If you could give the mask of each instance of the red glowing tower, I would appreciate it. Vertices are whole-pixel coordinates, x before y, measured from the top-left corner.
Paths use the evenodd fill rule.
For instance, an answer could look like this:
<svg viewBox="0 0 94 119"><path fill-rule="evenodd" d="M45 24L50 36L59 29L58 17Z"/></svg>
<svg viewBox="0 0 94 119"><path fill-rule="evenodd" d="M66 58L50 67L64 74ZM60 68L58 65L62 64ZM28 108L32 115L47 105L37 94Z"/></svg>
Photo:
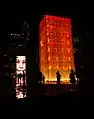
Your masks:
<svg viewBox="0 0 94 119"><path fill-rule="evenodd" d="M45 81L55 81L56 79L56 72L59 71L60 71L62 78L61 76L61 80L65 82L65 81L69 82L69 74L71 69L74 69L75 71L74 60L73 51L72 38L71 21L72 20L68 18L64 18L53 16L45 15L40 24L40 70L42 71L46 78Z"/></svg>

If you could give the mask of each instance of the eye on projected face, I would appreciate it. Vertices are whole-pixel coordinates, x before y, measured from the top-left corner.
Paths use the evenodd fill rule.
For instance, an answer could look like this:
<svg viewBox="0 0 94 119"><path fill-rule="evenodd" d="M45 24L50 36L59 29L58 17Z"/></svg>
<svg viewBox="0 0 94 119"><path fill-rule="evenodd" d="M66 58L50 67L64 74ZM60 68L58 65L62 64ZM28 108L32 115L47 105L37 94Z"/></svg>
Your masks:
<svg viewBox="0 0 94 119"><path fill-rule="evenodd" d="M16 69L17 73L23 73L23 71L26 71L26 56L17 56L16 61Z"/></svg>

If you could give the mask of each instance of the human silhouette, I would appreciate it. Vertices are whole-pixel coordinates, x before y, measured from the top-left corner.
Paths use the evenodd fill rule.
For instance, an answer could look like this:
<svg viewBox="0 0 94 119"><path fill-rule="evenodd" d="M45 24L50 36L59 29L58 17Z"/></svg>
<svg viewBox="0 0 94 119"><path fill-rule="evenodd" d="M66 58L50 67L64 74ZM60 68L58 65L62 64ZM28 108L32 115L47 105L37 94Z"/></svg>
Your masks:
<svg viewBox="0 0 94 119"><path fill-rule="evenodd" d="M23 70L23 85L25 85L25 72Z"/></svg>
<svg viewBox="0 0 94 119"><path fill-rule="evenodd" d="M42 72L40 70L39 75L39 82L41 85L42 77Z"/></svg>
<svg viewBox="0 0 94 119"><path fill-rule="evenodd" d="M42 80L44 85L44 83L45 77L43 73L42 75Z"/></svg>
<svg viewBox="0 0 94 119"><path fill-rule="evenodd" d="M56 72L57 84L60 84L60 78L61 76L59 71Z"/></svg>
<svg viewBox="0 0 94 119"><path fill-rule="evenodd" d="M20 72L19 76L20 80L20 84L21 86L21 81L22 75Z"/></svg>
<svg viewBox="0 0 94 119"><path fill-rule="evenodd" d="M20 81L20 74L17 74L17 78L18 78L17 82L19 85Z"/></svg>
<svg viewBox="0 0 94 119"><path fill-rule="evenodd" d="M75 84L76 83L75 74L76 74L72 68L69 76L70 78L70 83Z"/></svg>

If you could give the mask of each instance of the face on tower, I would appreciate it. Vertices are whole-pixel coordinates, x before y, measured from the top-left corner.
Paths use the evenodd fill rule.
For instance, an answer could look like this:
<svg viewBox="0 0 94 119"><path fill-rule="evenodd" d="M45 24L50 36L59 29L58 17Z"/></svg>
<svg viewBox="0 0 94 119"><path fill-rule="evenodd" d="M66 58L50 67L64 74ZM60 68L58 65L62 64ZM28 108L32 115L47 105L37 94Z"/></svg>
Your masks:
<svg viewBox="0 0 94 119"><path fill-rule="evenodd" d="M19 73L23 73L23 71L26 71L26 56L17 56L16 59L16 69L17 75Z"/></svg>

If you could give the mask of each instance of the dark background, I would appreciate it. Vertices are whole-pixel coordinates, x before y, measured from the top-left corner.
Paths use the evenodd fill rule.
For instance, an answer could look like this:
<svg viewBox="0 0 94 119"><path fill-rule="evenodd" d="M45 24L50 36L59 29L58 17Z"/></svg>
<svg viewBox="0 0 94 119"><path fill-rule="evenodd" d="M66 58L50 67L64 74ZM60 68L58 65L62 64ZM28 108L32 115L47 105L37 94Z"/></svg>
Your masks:
<svg viewBox="0 0 94 119"><path fill-rule="evenodd" d="M36 2L36 4L35 5L32 1L30 5L29 3L24 4L16 3L6 4L1 10L1 17L2 15L1 19L3 23L5 29L3 30L8 31L19 31L19 30L21 27L22 22L25 20L27 20L28 21L30 26L33 30L31 31L33 32L35 28L34 29L35 25L34 27L35 24L38 25L40 20L41 20L42 16L43 15L47 13L48 14L57 15L61 16L70 17L72 18L74 22L77 22L81 24L82 25L87 25L91 23L90 21L93 21L94 11L93 13L94 7L93 9L92 3L90 4L85 2L85 4L77 3L76 4L70 3L66 3L62 1L62 3L58 1L57 3L53 2L52 3L50 2L45 1L45 4L40 2Z"/></svg>
<svg viewBox="0 0 94 119"><path fill-rule="evenodd" d="M93 4L87 1L87 2L85 1L84 3L75 1L77 2L76 3L71 1L72 2L62 1L63 2L58 1L54 2L50 1L43 1L45 2L37 1L32 1L31 3L27 3L21 2L23 3L18 2L14 2L3 4L1 10L1 39L0 48L1 54L6 47L8 43L8 36L7 34L12 32L15 33L20 33L22 29L22 25L24 21L25 20L26 20L30 27L31 35L32 39L30 40L32 49L32 51L34 50L33 54L36 55L36 47L38 46L39 36L39 24L44 15L47 14L65 17L68 17L72 19L73 36L74 38L75 34L81 37L79 48L80 53L79 51L81 62L81 64L85 66L84 67L85 74L88 74L88 72L92 73L92 77L93 75L93 36L93 30L94 12ZM88 36L91 36L92 38L90 39L89 40ZM84 34L88 34L89 35L85 37ZM36 56L35 55L35 60L36 58ZM75 27L76 26L78 27Z"/></svg>
<svg viewBox="0 0 94 119"><path fill-rule="evenodd" d="M19 33L21 32L22 24L24 21L25 19L29 25L31 30L31 34L32 38L30 42L31 42L32 50L33 55L35 54L35 52L33 52L36 48L36 45L38 45L38 41L39 23L42 18L44 14L48 14L60 16L68 17L72 18L72 25L75 26L75 25L80 27L79 29L79 33L77 33L77 35L80 34L81 38L83 41L79 47L80 51L80 58L84 68L84 72L80 72L81 77L82 76L84 75L85 83L87 80L85 79L88 79L88 82L92 83L92 86L87 83L86 88L94 87L92 81L94 72L93 69L94 65L93 50L94 52L93 43L93 35L94 29L93 31L94 17L94 12L93 4L87 3L85 2L87 1L81 1L84 3L79 3L76 1L72 3L67 1L66 3L62 1L55 1L51 3L51 1L44 1L44 3L36 2L36 4L30 3L20 3L16 1L15 3L14 1L11 3L5 3L2 5L1 3L1 12L0 17L1 21L0 26L1 24L1 36L0 41L1 39L0 48L0 53L2 53L6 47L8 43L8 33L15 32ZM44 117L46 114L46 118L48 117L48 113L53 115L54 112L54 117L60 115L60 116L67 115L68 117L68 113L62 113L64 109L65 111L66 112L72 110L71 117L74 111L75 112L76 112L78 118L78 112L81 111L83 115L83 111L87 105L87 101L86 103L84 102L88 99L86 97L81 104L79 100L76 100L76 103L74 102L70 105L67 103L66 98L69 102L69 100L73 100L74 98L71 99L69 96L65 98L65 100L59 100L57 103L56 99L54 103L53 99L45 102L45 98L38 102L34 100L32 103L35 103L31 105L30 106L31 100L30 100L29 104L26 104L23 109L23 105L20 109L18 105L16 107L17 113L13 110L15 115L18 117L18 115L16 115L20 113L19 109L20 110L22 111L21 116L22 118L22 114L24 118L25 110L26 112L27 110L27 114L31 115L31 111L33 110L33 115L37 117L39 115ZM10 102L9 105L6 105L6 104L3 99L2 108L3 112L8 111L10 106ZM91 41L86 35L86 38L85 39L84 34L88 34L88 35L92 36ZM77 28L73 29L73 35L75 31L76 33ZM58 105L61 105L61 110L59 114L59 112L60 106ZM73 103L75 105L74 108L74 109L70 107L73 107ZM67 105L64 106L65 101L66 101ZM11 110L15 108L12 105ZM10 116L11 111L7 113ZM79 108L77 108L77 103L78 105ZM84 105L84 108L81 106ZM36 115L36 111L37 109L37 113ZM86 111L85 116L87 113ZM36 56L35 57L33 56L34 59ZM58 109L58 114L57 112ZM42 107L41 105L42 103ZM53 109L54 107L54 111ZM53 110L53 114L52 112Z"/></svg>

